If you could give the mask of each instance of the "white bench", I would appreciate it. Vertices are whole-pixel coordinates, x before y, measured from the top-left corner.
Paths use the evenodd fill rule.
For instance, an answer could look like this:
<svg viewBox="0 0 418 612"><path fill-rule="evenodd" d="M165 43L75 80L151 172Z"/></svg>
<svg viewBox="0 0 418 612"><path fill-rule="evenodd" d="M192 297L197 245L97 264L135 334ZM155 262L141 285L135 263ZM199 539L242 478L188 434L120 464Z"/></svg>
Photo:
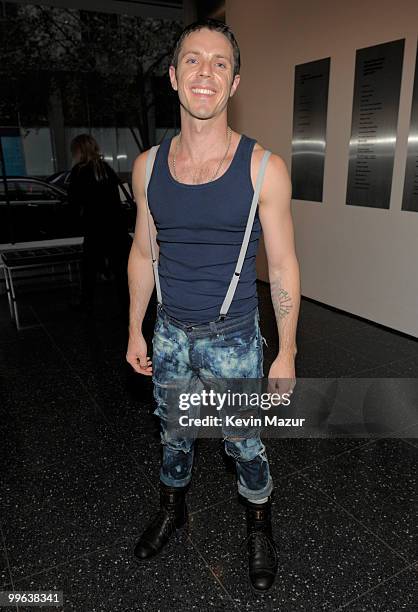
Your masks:
<svg viewBox="0 0 418 612"><path fill-rule="evenodd" d="M16 279L15 272L25 270L29 270L47 268L51 266L65 264L71 284L73 280L73 264L78 265L81 259L82 253L82 244L83 238L78 238L54 240L30 243L23 243L12 245L1 245L0 259L4 273L7 294L11 318L18 330L32 326L22 326L20 322L17 298L15 284ZM45 276L44 273L39 276Z"/></svg>

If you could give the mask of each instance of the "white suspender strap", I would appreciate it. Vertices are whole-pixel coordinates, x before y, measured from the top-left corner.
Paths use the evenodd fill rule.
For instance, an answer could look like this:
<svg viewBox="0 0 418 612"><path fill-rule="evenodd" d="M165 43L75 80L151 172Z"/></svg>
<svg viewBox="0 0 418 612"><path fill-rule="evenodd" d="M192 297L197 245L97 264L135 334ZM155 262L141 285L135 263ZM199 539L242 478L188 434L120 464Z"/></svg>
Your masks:
<svg viewBox="0 0 418 612"><path fill-rule="evenodd" d="M257 207L267 162L271 152L267 150L264 153L258 172L253 198L241 247L234 274L231 280L223 303L220 312L220 316L226 316L233 299L239 280L249 242Z"/></svg>
<svg viewBox="0 0 418 612"><path fill-rule="evenodd" d="M147 156L145 182L145 191L147 211L147 217L149 237L152 261L152 263L158 303L161 304L162 300L158 269L158 261L156 258L154 244L151 234L150 221L150 213L148 201L148 187L150 180L156 155L159 145L157 145L150 148Z"/></svg>

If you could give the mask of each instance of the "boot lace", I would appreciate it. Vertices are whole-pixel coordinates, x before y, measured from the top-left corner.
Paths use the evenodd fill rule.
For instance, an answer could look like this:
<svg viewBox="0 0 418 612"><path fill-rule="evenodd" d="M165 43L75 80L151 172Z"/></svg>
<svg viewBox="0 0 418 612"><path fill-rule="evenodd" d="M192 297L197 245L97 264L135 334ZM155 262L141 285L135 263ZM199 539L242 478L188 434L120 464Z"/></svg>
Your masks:
<svg viewBox="0 0 418 612"><path fill-rule="evenodd" d="M164 525L164 532L169 533L174 530L174 513L170 509L164 508L160 508L154 516L148 526L147 531L153 530L154 528L163 523Z"/></svg>
<svg viewBox="0 0 418 612"><path fill-rule="evenodd" d="M254 530L245 538L241 544L241 548L246 544L250 555L253 556L260 550L265 556L267 560L268 567L275 567L277 560L277 555L275 547L271 540L262 531Z"/></svg>

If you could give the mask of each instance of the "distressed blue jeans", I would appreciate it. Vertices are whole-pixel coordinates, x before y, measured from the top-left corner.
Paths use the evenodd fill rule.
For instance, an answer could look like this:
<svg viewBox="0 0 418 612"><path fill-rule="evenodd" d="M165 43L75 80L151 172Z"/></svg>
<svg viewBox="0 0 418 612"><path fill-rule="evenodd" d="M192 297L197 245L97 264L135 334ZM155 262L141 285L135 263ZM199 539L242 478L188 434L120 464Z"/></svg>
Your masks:
<svg viewBox="0 0 418 612"><path fill-rule="evenodd" d="M177 401L180 390L194 392L214 379L263 378L263 353L258 311L239 317L220 319L208 323L189 325L174 319L165 312L163 306L158 305L153 340L153 372L154 396L157 406L153 413L160 418L160 432L163 448L160 480L168 486L183 487L191 481L195 439L191 436L182 436L167 427L171 411L179 409L174 405L173 388L177 386ZM270 495L273 485L265 447L258 433L250 437L224 436L225 452L235 460L238 491L245 498L255 501Z"/></svg>

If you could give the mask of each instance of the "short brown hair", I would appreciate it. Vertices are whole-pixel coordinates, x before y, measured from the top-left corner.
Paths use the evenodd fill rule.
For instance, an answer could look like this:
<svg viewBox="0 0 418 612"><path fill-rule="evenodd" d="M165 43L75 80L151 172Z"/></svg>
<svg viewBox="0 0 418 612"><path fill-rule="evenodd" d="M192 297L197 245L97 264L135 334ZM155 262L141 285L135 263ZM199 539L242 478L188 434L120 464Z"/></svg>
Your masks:
<svg viewBox="0 0 418 612"><path fill-rule="evenodd" d="M240 52L238 44L232 30L224 23L220 21L212 19L206 19L194 22L186 27L182 32L179 37L174 48L171 63L176 69L177 67L179 54L184 40L187 36L193 32L203 29L208 29L222 33L229 41L233 50L234 65L233 72L233 77L240 73Z"/></svg>

